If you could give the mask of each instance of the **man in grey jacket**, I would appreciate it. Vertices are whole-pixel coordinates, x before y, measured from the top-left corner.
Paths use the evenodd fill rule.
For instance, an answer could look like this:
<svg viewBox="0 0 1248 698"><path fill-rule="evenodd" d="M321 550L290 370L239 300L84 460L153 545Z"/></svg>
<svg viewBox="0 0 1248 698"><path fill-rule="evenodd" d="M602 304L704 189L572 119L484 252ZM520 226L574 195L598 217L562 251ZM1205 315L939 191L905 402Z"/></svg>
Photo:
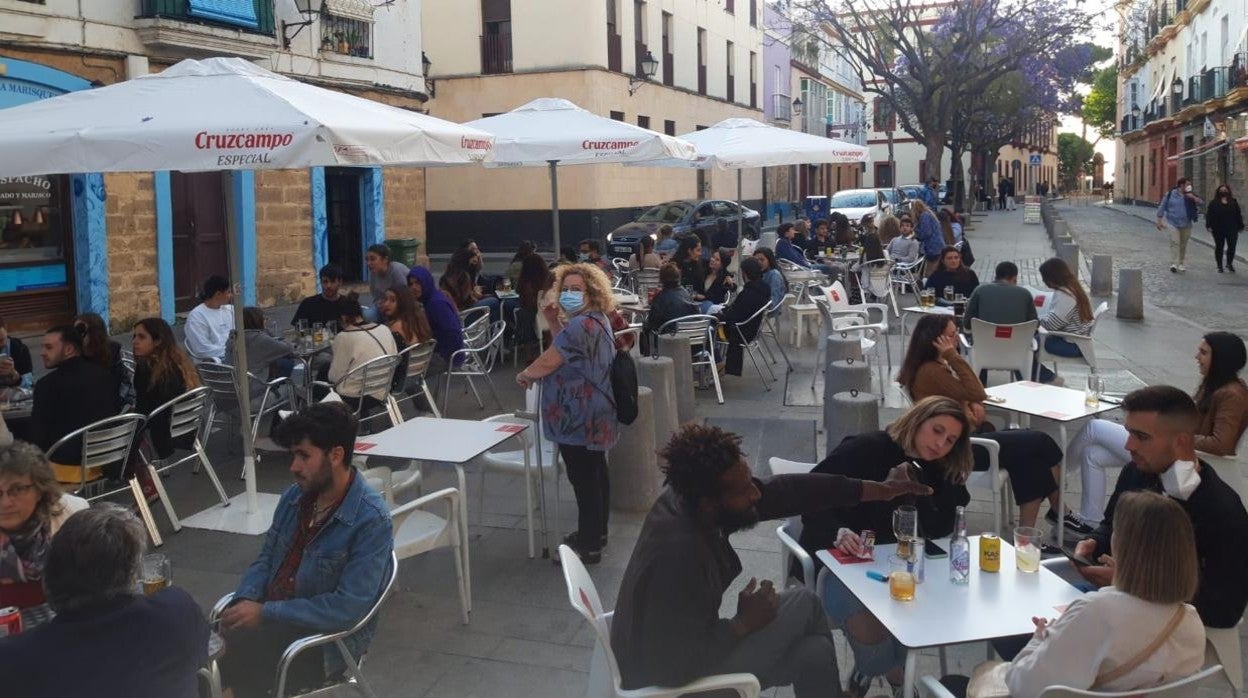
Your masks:
<svg viewBox="0 0 1248 698"><path fill-rule="evenodd" d="M1156 227L1161 232L1169 226L1171 259L1170 272L1175 273L1186 272L1184 264L1187 246L1194 220L1192 213L1201 200L1192 193L1192 186L1186 178L1179 178L1174 188L1166 193L1156 211Z"/></svg>

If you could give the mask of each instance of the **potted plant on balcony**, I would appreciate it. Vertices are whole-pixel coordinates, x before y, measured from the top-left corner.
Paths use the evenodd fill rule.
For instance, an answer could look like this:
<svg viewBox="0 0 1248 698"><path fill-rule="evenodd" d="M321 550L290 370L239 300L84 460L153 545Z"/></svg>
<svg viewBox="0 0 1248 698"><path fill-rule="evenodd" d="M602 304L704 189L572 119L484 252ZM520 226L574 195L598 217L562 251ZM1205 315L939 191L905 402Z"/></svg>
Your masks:
<svg viewBox="0 0 1248 698"><path fill-rule="evenodd" d="M338 43L338 52L345 54L350 54L350 44L348 38L343 32L340 31L335 33Z"/></svg>

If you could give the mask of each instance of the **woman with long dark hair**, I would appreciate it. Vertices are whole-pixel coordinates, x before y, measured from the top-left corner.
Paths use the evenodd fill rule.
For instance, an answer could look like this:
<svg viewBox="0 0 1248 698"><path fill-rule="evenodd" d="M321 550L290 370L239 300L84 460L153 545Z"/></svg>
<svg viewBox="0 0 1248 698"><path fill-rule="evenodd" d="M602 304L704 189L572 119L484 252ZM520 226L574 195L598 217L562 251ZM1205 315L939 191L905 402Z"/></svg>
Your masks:
<svg viewBox="0 0 1248 698"><path fill-rule="evenodd" d="M698 236L688 234L680 238L673 260L681 271L681 286L697 288L702 282L705 276L704 265L702 258L703 246Z"/></svg>
<svg viewBox="0 0 1248 698"><path fill-rule="evenodd" d="M754 249L753 257L759 261L763 270L763 281L767 283L771 293L771 301L778 309L787 291L787 282L782 272L777 266L775 254L771 248L759 246Z"/></svg>
<svg viewBox="0 0 1248 698"><path fill-rule="evenodd" d="M1037 520L1042 499L1048 497L1052 511L1057 511L1058 500L1057 480L1062 453L1057 443L1044 432L1020 429L993 432L985 416L984 402L987 396L983 386L968 363L958 354L957 324L950 315L924 315L916 324L898 375L898 382L916 401L935 395L952 399L963 406L969 423L979 436L999 442L1001 467L1009 472L1012 490L1019 505L1019 520L1021 526L1033 526ZM983 448L974 448L975 470L986 470L989 466L988 454Z"/></svg>
<svg viewBox="0 0 1248 698"><path fill-rule="evenodd" d="M1073 272L1061 258L1051 258L1040 265L1039 269L1043 283L1055 291L1047 313L1039 318L1040 325L1049 331L1057 331L1087 336L1091 333L1094 316L1090 300ZM1053 355L1073 358L1083 356L1077 344L1061 337L1047 336L1044 345L1045 351ZM1044 383L1064 384L1048 367L1040 365L1039 380Z"/></svg>
<svg viewBox="0 0 1248 698"><path fill-rule="evenodd" d="M108 369L117 385L118 405L123 406L133 403L134 393L130 372L121 360L121 344L110 339L107 329L101 316L95 313L81 313L74 318L73 325L79 332L83 343L83 357L88 361L96 363Z"/></svg>
<svg viewBox="0 0 1248 698"><path fill-rule="evenodd" d="M1240 439L1248 425L1248 385L1238 376L1248 361L1244 341L1237 335L1227 332L1212 332L1204 335L1198 346L1195 357L1202 379L1194 395L1200 420L1195 433L1194 447L1201 452L1217 456L1235 456ZM1128 432L1121 423L1098 419L1089 421L1071 441L1067 449L1067 465L1081 472L1082 500L1078 519L1066 525L1079 533L1088 533L1100 523L1104 512L1106 489L1106 470L1124 467L1132 458L1126 447Z"/></svg>
<svg viewBox="0 0 1248 698"><path fill-rule="evenodd" d="M432 339L432 330L422 307L416 300L410 289L405 286L394 286L385 291L385 296L380 307L383 318L398 340L402 340L399 349Z"/></svg>
<svg viewBox="0 0 1248 698"><path fill-rule="evenodd" d="M935 291L938 298L943 302L942 293L944 288L952 286L955 293L969 297L980 283L975 272L963 264L961 252L955 247L947 245L942 251L940 259L940 267L928 277L925 283L926 287Z"/></svg>
<svg viewBox="0 0 1248 698"><path fill-rule="evenodd" d="M722 305L726 302L728 293L737 286L734 278L727 269L731 256L727 250L721 248L713 251L707 265L705 277L695 289L694 300L700 303L701 310L704 314L714 305Z"/></svg>
<svg viewBox="0 0 1248 698"><path fill-rule="evenodd" d="M151 317L137 321L132 330L132 348L135 359L135 372L136 412L147 416L158 407L200 385L199 376L190 357L180 347L169 324L161 318ZM152 448L158 458L166 458L174 451L174 445L169 436L169 419L167 414L148 422L146 430Z"/></svg>
<svg viewBox="0 0 1248 698"><path fill-rule="evenodd" d="M1233 265L1239 232L1244 229L1245 224L1241 208L1227 184L1222 184L1217 189L1214 197L1208 202L1206 210L1206 227L1214 238L1215 244L1215 260L1219 274L1224 272L1223 253L1225 248L1225 270L1235 273Z"/></svg>

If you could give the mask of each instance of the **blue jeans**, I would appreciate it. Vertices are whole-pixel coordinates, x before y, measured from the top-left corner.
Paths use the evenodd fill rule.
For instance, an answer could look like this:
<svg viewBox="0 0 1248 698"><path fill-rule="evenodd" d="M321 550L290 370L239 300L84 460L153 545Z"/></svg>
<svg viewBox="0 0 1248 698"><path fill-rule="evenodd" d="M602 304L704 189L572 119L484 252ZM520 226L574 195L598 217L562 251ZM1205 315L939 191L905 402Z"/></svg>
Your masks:
<svg viewBox="0 0 1248 698"><path fill-rule="evenodd" d="M1056 356L1071 358L1083 357L1082 353L1078 345L1062 337L1048 336L1043 343L1045 351ZM1039 368L1039 383L1051 383L1057 375L1042 364Z"/></svg>
<svg viewBox="0 0 1248 698"><path fill-rule="evenodd" d="M861 675L871 677L884 675L904 664L906 655L906 648L895 639L891 637L872 645L859 643L846 631L845 636L854 655L855 671ZM846 622L850 617L869 612L853 593L833 574L828 574L823 600L825 611L834 624L844 629Z"/></svg>

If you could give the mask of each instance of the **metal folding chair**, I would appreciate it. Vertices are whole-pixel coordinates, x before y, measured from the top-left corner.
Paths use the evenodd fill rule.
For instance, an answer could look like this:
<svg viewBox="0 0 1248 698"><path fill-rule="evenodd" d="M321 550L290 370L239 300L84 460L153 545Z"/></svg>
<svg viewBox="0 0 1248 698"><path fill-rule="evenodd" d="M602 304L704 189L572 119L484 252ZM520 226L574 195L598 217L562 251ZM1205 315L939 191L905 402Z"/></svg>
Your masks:
<svg viewBox="0 0 1248 698"><path fill-rule="evenodd" d="M688 339L693 354L692 366L705 365L711 373L719 405L724 403L722 388L714 357L715 329L718 324L718 319L709 315L694 314L671 320L663 324L659 330L658 335L675 335Z"/></svg>
<svg viewBox="0 0 1248 698"><path fill-rule="evenodd" d="M314 385L333 389L346 400L354 401L354 414L360 427L367 422L384 417L390 420L390 426L396 426L402 422L401 415L396 414L390 401L390 389L399 361L399 356L387 354L369 360L352 368L334 383L315 381ZM382 409L378 414L364 415L365 399L379 393L387 396L378 400ZM343 394L343 388L347 386L359 395Z"/></svg>
<svg viewBox="0 0 1248 698"><path fill-rule="evenodd" d="M401 363L403 357L407 356L407 368L405 384L402 390L403 396L398 398L392 390L388 398L389 407L399 421L403 421L400 406L402 402L415 399L416 395L424 395L434 416L440 418L441 414L436 405L436 401L426 381L426 376L436 348L436 340L431 339L425 342L411 345L400 351L398 355Z"/></svg>
<svg viewBox="0 0 1248 698"><path fill-rule="evenodd" d="M492 381L490 374L499 355L503 336L505 332L505 325L501 320L487 327L483 331L475 327L471 333L465 328L465 347L454 352L450 358L445 376L443 413L448 409L451 378L458 376L465 378L480 408L484 407L472 378L483 377L500 410L502 405Z"/></svg>
<svg viewBox="0 0 1248 698"><path fill-rule="evenodd" d="M146 427L149 432L153 423L166 415L169 421L169 438L174 441L193 434L193 442L189 454L170 463L159 459L150 461L141 448L140 455L151 476L169 520L175 531L181 530L180 521L165 490L160 474L189 461L196 461L192 472L197 473L202 465L217 492L223 506L228 506L230 502L202 444L206 419L210 410L211 389L201 386L185 393L156 408L147 418Z"/></svg>
<svg viewBox="0 0 1248 698"><path fill-rule="evenodd" d="M756 369L766 391L770 391L771 387L763 373L759 363L755 355L756 351L761 354L763 350L761 345L762 327L766 313L773 307L769 301L752 315L741 323L732 323L731 328L736 335L742 347L747 353ZM778 380L764 356L762 365L767 367L767 371L771 376L771 382ZM753 322L753 336L747 339L743 327L750 326Z"/></svg>

